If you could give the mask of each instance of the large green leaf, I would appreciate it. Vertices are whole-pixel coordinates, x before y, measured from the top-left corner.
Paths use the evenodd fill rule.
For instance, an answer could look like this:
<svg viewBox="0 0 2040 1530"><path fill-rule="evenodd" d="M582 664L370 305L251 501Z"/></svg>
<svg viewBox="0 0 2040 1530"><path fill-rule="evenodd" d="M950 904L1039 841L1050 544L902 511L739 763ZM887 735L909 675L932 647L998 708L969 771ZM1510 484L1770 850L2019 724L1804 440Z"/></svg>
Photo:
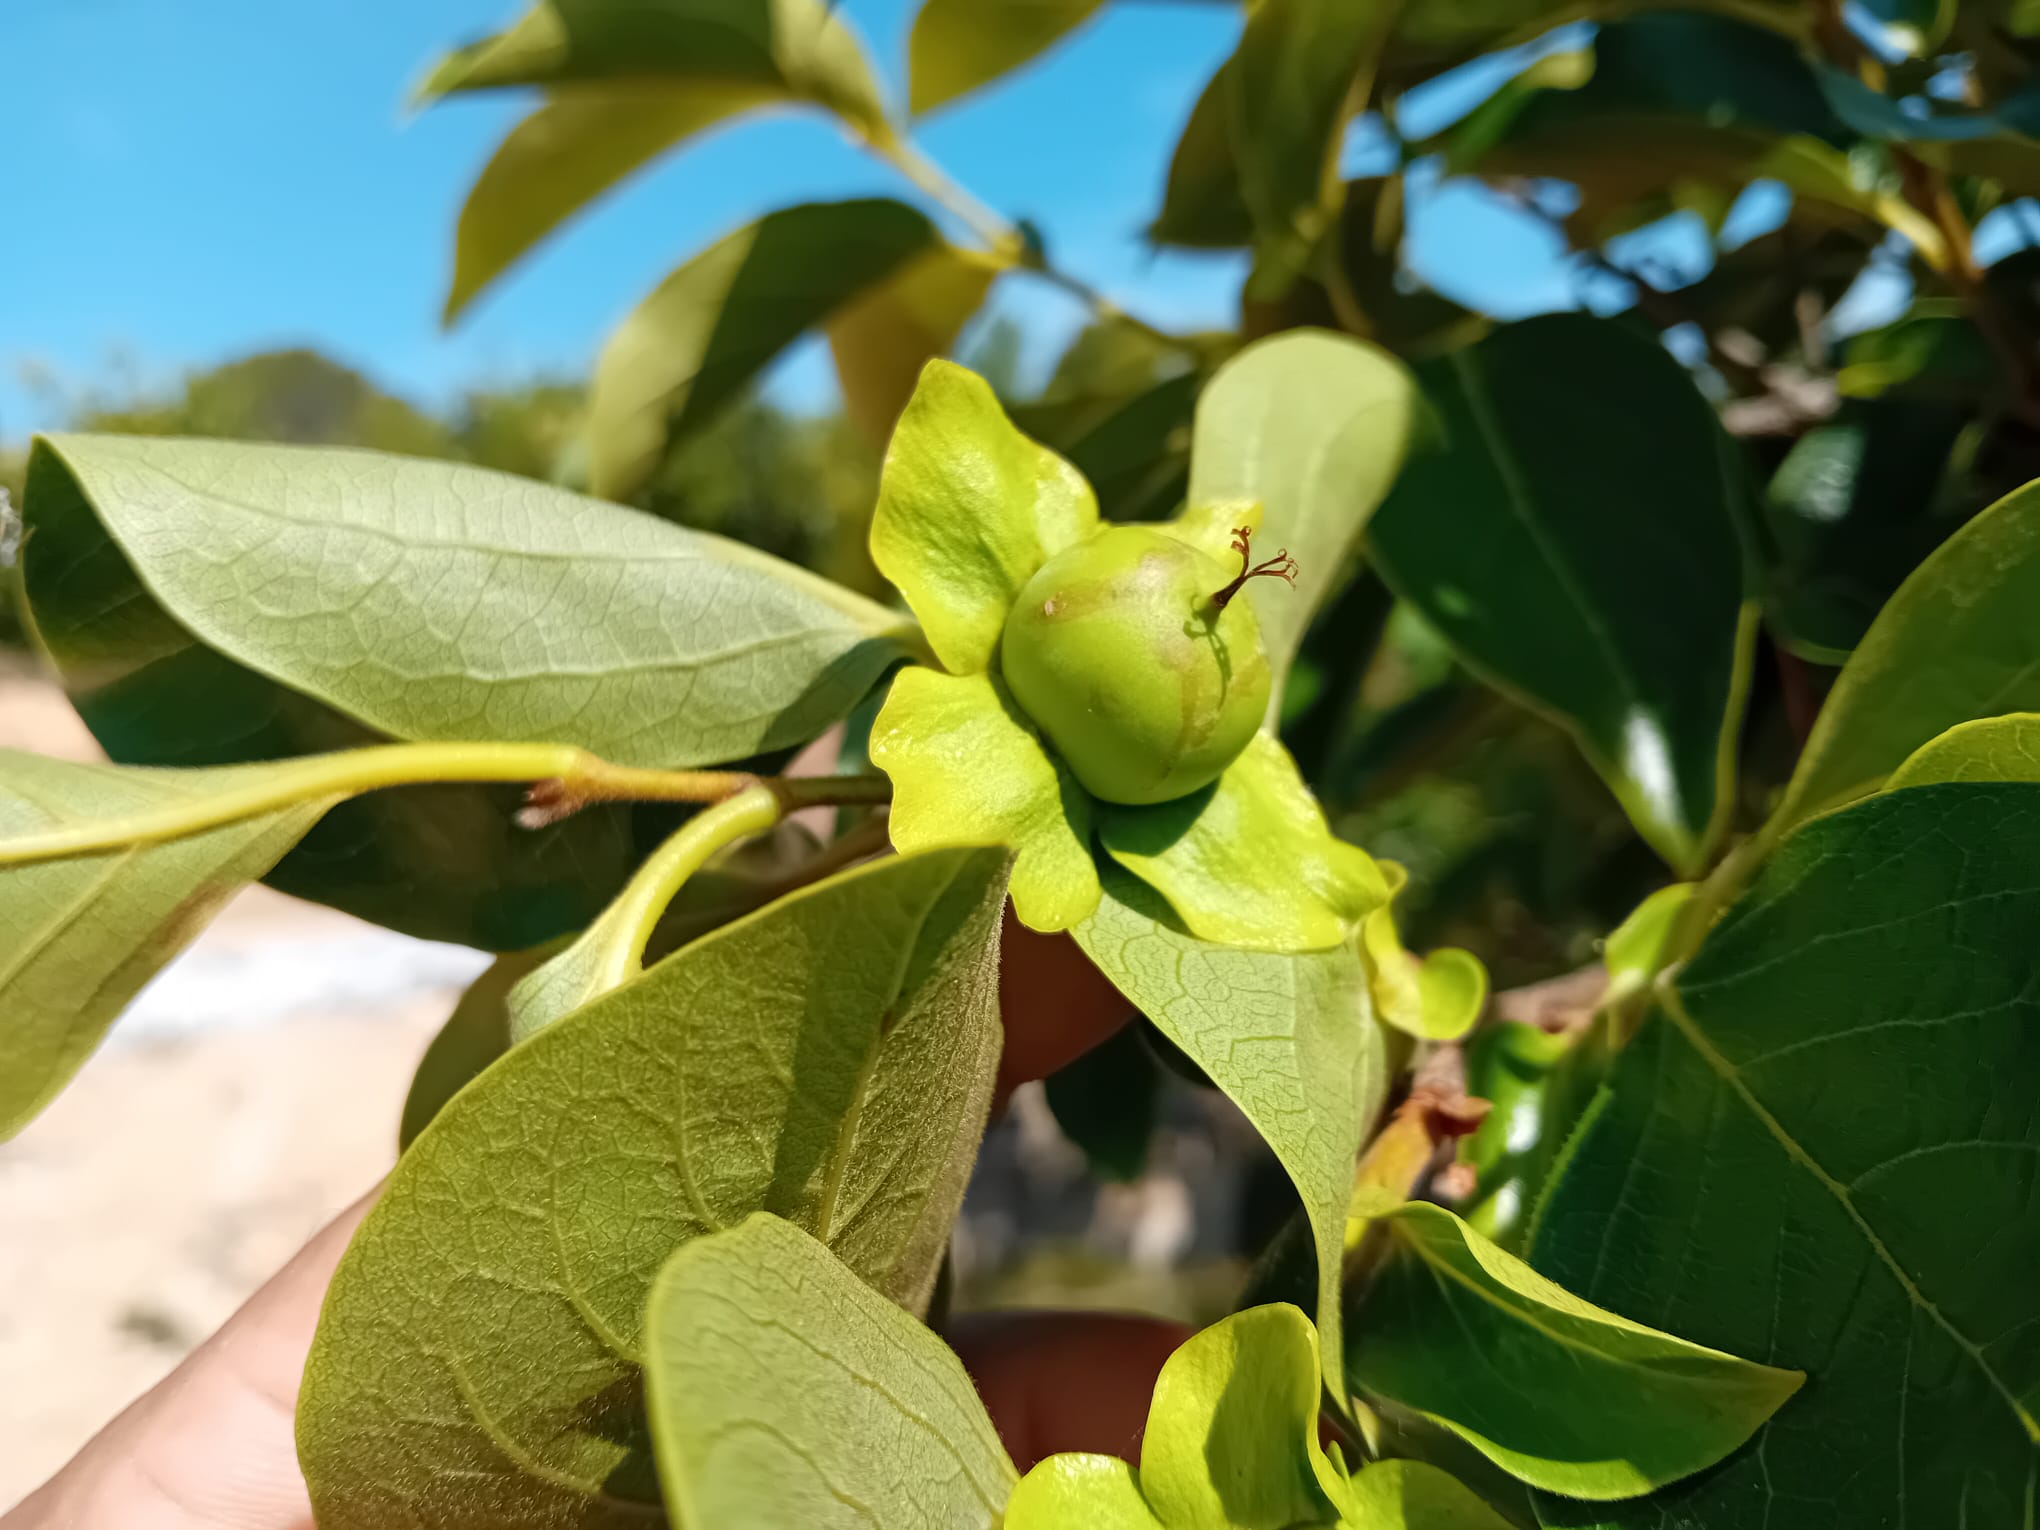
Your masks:
<svg viewBox="0 0 2040 1530"><path fill-rule="evenodd" d="M735 543L504 474L359 451L71 435L38 444L28 505L32 524L90 511L170 619L225 656L390 735L415 740L501 739L574 742L618 763L665 767L726 761L809 739L845 713L901 650L906 631L894 614L811 574ZM72 646L82 669L97 655L88 611L71 610L52 640ZM41 622L40 580L60 583L74 572L61 562L40 571L29 547L29 591Z"/></svg>
<svg viewBox="0 0 2040 1530"><path fill-rule="evenodd" d="M299 1410L299 1448L322 1530L390 1525L641 1525L657 1498L641 1413L641 1320L649 1283L677 1245L766 1209L816 1234L863 1279L902 1304L926 1302L985 1118L998 1054L997 932L1004 895L1003 855L980 850L895 859L821 883L688 946L638 979L517 1046L447 1106L411 1147L338 1268L308 1365Z"/></svg>
<svg viewBox="0 0 2040 1530"><path fill-rule="evenodd" d="M925 0L915 18L909 40L909 105L914 114L929 111L986 85L1042 53L1097 12L1104 0Z"/></svg>
<svg viewBox="0 0 2040 1530"><path fill-rule="evenodd" d="M1119 868L1106 871L1104 897L1096 913L1072 931L1082 949L1114 985L1237 1104L1269 1144L1300 1191L1314 1233L1318 1273L1318 1324L1328 1356L1340 1354L1338 1293L1347 1204L1357 1152L1381 1105L1385 1084L1385 1053L1360 960L1349 945L1300 955L1253 952L1205 944L1182 930L1159 895Z"/></svg>
<svg viewBox="0 0 2040 1530"><path fill-rule="evenodd" d="M428 95L512 86L656 85L675 97L705 88L752 88L827 106L863 132L878 136L887 129L884 104L860 42L828 0L541 0L508 30L459 50L438 63L422 89Z"/></svg>
<svg viewBox="0 0 2040 1530"><path fill-rule="evenodd" d="M183 839L0 869L0 1142L14 1135L71 1079L130 1000L194 936L242 885L264 874L332 804L331 798L289 807ZM12 839L188 802L261 775L261 766L207 771L151 771L61 762L15 750L0 750L0 852Z"/></svg>
<svg viewBox="0 0 2040 1530"><path fill-rule="evenodd" d="M1686 372L1657 345L1614 321L1554 314L1505 327L1482 342L1419 368L1442 435L1434 450L1416 455L1370 527L1370 549L1389 584L1440 629L1469 668L1565 725L1652 845L1681 870L1702 862L1726 815L1747 653L1743 570L1720 427ZM1651 419L1649 431L1610 431L1610 419Z"/></svg>
<svg viewBox="0 0 2040 1530"><path fill-rule="evenodd" d="M1548 1524L1729 1529L1769 1524L2016 1526L2029 1520L2040 1470L2040 1347L2035 1346L2033 1269L2040 1266L2040 1221L2033 1214L2040 1132L2030 1081L2040 1077L2040 976L2033 933L2040 924L2040 786L1938 785L1889 794L1807 824L1787 840L1662 994L1661 1008L1629 1046L1541 1215L1533 1246L1538 1267L1587 1298L1700 1341L1810 1372L1805 1390L1750 1447L1718 1469L1635 1504L1590 1510L1553 1501L1540 1506Z"/></svg>
<svg viewBox="0 0 2040 1530"><path fill-rule="evenodd" d="M678 1525L790 1530L884 1526L886 1530L994 1530L1017 1475L963 1366L937 1336L863 1282L821 1243L786 1220L760 1212L729 1230L691 1241L672 1256L652 1286L645 1322L646 1379L654 1445L667 1504Z"/></svg>
<svg viewBox="0 0 2040 1530"><path fill-rule="evenodd" d="M937 360L926 367L888 448L869 540L875 565L898 587L921 621L935 654L953 675L986 671L998 649L1013 598L1048 558L1091 535L1098 524L1096 501L1088 484L1067 462L1018 431L1006 417L988 383L967 369Z"/></svg>
<svg viewBox="0 0 2040 1530"><path fill-rule="evenodd" d="M1361 1254L1369 1273L1347 1316L1346 1375L1349 1385L1440 1422L1516 1477L1539 1487L1590 1500L1618 1499L1643 1493L1713 1464L1743 1443L1801 1384L1799 1374L1756 1364L1637 1325L1577 1298L1490 1242L1442 1207L1412 1202L1370 1220L1369 1233L1383 1243Z"/></svg>
<svg viewBox="0 0 2040 1530"><path fill-rule="evenodd" d="M1233 155L1241 196L1254 223L1261 262L1293 275L1334 218L1344 186L1336 171L1357 81L1368 86L1374 56L1401 6L1385 0L1261 0L1249 10L1240 46L1225 68Z"/></svg>
<svg viewBox="0 0 2040 1530"><path fill-rule="evenodd" d="M652 475L670 443L705 423L793 340L895 276L913 259L939 246L939 235L924 215L899 201L876 198L781 208L721 239L674 270L611 335L596 365L589 405L590 487L605 498L627 498Z"/></svg>
<svg viewBox="0 0 2040 1530"><path fill-rule="evenodd" d="M23 552L23 574L40 641L84 720L112 759L126 764L201 767L298 756L389 742L389 737L209 646L172 613L181 603L208 599L203 577L178 582L177 593L151 592L110 518L104 519L56 451L40 446L31 457L27 511L35 532ZM441 785L379 792L335 806L265 878L272 886L417 935L504 950L522 949L587 923L621 885L641 851L639 838L671 824L670 810L603 805L537 832L515 826L521 791L515 786ZM179 543L182 532L164 532L189 501L157 502L149 495L143 520L127 530L157 543ZM269 448L214 448L221 453L274 463L323 460ZM428 620L427 570L420 568L417 603L408 613L384 610L410 629ZM215 613L231 620L261 616L249 603L224 598L225 577ZM316 566L317 531L307 525L295 546L307 569ZM288 619L265 620L265 645L287 645ZM263 564L272 578L287 565Z"/></svg>
<svg viewBox="0 0 2040 1530"><path fill-rule="evenodd" d="M2040 627L2032 617L2040 605L2040 483L2020 489L1978 515L1925 559L1886 604L1854 651L1822 709L1773 823L1780 827L1871 791L1911 753L1955 724L2010 711L2040 710Z"/></svg>
<svg viewBox="0 0 2040 1530"><path fill-rule="evenodd" d="M506 135L470 189L458 221L452 281L445 304L444 321L451 324L475 298L553 230L613 186L667 150L733 116L778 98L771 88L753 85L704 85L676 92L669 84L577 86L541 104Z"/></svg>
<svg viewBox="0 0 2040 1530"><path fill-rule="evenodd" d="M1402 466L1418 399L1409 374L1389 353L1369 344L1319 330L1280 334L1247 347L1219 370L1198 401L1189 492L1191 507L1257 500L1265 511L1259 533L1264 555L1284 546L1300 565L1293 587L1266 578L1247 585L1275 677L1274 695L1279 705L1283 678L1314 612L1342 585L1362 532Z"/></svg>

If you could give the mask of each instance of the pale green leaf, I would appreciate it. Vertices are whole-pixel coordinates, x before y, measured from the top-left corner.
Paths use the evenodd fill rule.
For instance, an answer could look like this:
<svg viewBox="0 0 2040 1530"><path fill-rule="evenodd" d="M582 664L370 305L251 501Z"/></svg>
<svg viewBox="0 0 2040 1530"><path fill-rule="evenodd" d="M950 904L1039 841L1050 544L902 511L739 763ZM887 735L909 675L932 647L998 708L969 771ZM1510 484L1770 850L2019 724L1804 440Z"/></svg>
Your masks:
<svg viewBox="0 0 2040 1530"><path fill-rule="evenodd" d="M102 436L63 436L38 445L34 516L64 513L44 500L59 492L90 509L164 611L215 651L402 740L490 739L571 742L621 764L672 767L729 761L809 739L845 714L911 638L897 616L818 577L738 544L506 474L360 451Z"/></svg>
<svg viewBox="0 0 2040 1530"><path fill-rule="evenodd" d="M1333 1516L1325 1479L1337 1480L1317 1444L1317 1427L1323 1389L1316 1335L1305 1315L1289 1304L1271 1304L1236 1313L1190 1338L1169 1357L1158 1376L1141 1446L1140 1489L1160 1520L1170 1526L1229 1526L1244 1530L1276 1530Z"/></svg>
<svg viewBox="0 0 2040 1530"><path fill-rule="evenodd" d="M925 112L970 93L1031 60L1087 21L1100 7L1104 0L925 0L917 14L909 38L909 105L914 114Z"/></svg>
<svg viewBox="0 0 2040 1530"><path fill-rule="evenodd" d="M1135 1466L1115 1456L1064 1452L1041 1460L1020 1480L1007 1505L1005 1530L1165 1530L1142 1495Z"/></svg>
<svg viewBox="0 0 2040 1530"><path fill-rule="evenodd" d="M886 444L928 361L949 351L966 322L981 308L1001 265L989 257L942 243L909 260L893 277L841 309L828 321L827 329L846 414L876 443Z"/></svg>
<svg viewBox="0 0 2040 1530"><path fill-rule="evenodd" d="M2040 1348L2033 1343L2040 1222L2033 1214L2040 1131L2031 1081L2040 1077L2034 931L2040 927L2040 785L1965 782L1891 792L1809 822L1783 843L1671 982L1659 987L1660 1008L1629 1044L1539 1215L1533 1250L1538 1267L1590 1299L1711 1345L1808 1371L1808 1385L1750 1446L1716 1470L1634 1503L1597 1510L1542 1501L1544 1523L1656 1530L1673 1524L1735 1530L1791 1524L1874 1525L1914 1525L2021 1526L2040 1482Z"/></svg>
<svg viewBox="0 0 2040 1530"><path fill-rule="evenodd" d="M997 680L986 674L954 676L914 665L897 674L870 736L870 760L894 781L889 834L903 852L962 845L1003 844L1015 853L1010 889L1016 915L1032 929L1062 930L1093 913L1099 903L1099 880L1090 849L1092 802L1068 771L1045 748L1038 734Z"/></svg>
<svg viewBox="0 0 2040 1530"><path fill-rule="evenodd" d="M1674 931L1700 889L1696 883L1676 883L1651 893L1608 935L1602 956L1609 980L1602 1001L1605 1005L1645 990L1667 960Z"/></svg>
<svg viewBox="0 0 2040 1530"><path fill-rule="evenodd" d="M57 452L40 444L30 454L22 580L39 645L81 718L113 761L129 765L187 768L314 757L391 743L391 737L207 645L169 606L192 603L211 584L199 568L186 568L177 601L154 594ZM527 949L587 924L622 885L643 852L633 829L645 811L628 804L599 804L541 831L525 830L514 821L524 787L515 784L441 783L378 791L336 805L262 880L278 889L423 938L501 951ZM153 542L182 538L171 506L137 528ZM260 614L237 600L222 577L214 614L231 621ZM265 621L265 641L256 652L291 657L283 623ZM309 526L295 540L306 567L317 558ZM422 596L407 614L409 627L427 619ZM298 612L303 629L318 630L328 619ZM282 452L271 462L323 462ZM405 615L385 604L377 616Z"/></svg>
<svg viewBox="0 0 2040 1530"><path fill-rule="evenodd" d="M736 115L779 97L770 87L756 84L700 85L678 91L665 83L572 87L539 105L506 135L470 189L458 221L452 281L442 317L450 325L476 297L551 232L614 185L676 145Z"/></svg>
<svg viewBox="0 0 2040 1530"><path fill-rule="evenodd" d="M1435 1466L1413 1460L1384 1460L1369 1464L1351 1478L1348 1502L1340 1523L1351 1530L1512 1530L1511 1523L1461 1482Z"/></svg>
<svg viewBox="0 0 2040 1530"><path fill-rule="evenodd" d="M407 1148L454 1095L509 1049L513 1041L508 1000L514 986L552 953L551 946L500 957L469 986L419 1062L404 1103L399 1128L399 1149Z"/></svg>
<svg viewBox="0 0 2040 1530"><path fill-rule="evenodd" d="M590 487L605 498L627 498L651 477L671 442L698 428L729 402L789 343L899 273L911 260L936 246L939 236L923 214L897 200L878 199L802 204L773 212L721 239L673 271L621 324L602 349L591 385L588 422Z"/></svg>
<svg viewBox="0 0 2040 1530"><path fill-rule="evenodd" d="M1752 1363L1636 1324L1574 1296L1488 1241L1443 1207L1413 1202L1371 1219L1368 1236L1383 1243L1362 1253L1371 1269L1347 1322L1346 1373L1349 1385L1440 1422L1520 1480L1573 1498L1608 1501L1643 1493L1711 1465L1743 1443L1801 1385L1801 1374Z"/></svg>
<svg viewBox="0 0 2040 1530"><path fill-rule="evenodd" d="M887 129L881 94L858 37L828 0L546 0L541 0L508 30L458 50L438 64L420 90L427 95L515 86L656 85L677 97L703 88L754 87L829 107L862 132L878 136Z"/></svg>
<svg viewBox="0 0 2040 1530"><path fill-rule="evenodd" d="M1369 527L1370 552L1388 583L1444 635L1469 668L1566 727L1652 847L1677 869L1698 869L1726 824L1754 612L1745 602L1743 557L1732 509L1734 493L1719 423L1689 375L1661 346L1612 320L1562 313L1517 323L1419 369L1441 435L1435 447L1417 455ZM1607 420L1634 415L1654 421L1650 431L1609 432Z"/></svg>
<svg viewBox="0 0 2040 1530"><path fill-rule="evenodd" d="M1251 580L1245 591L1253 602L1274 677L1278 705L1287 668L1315 611L1343 584L1366 522L1397 477L1409 439L1417 396L1409 374L1388 352L1360 341L1322 331L1297 330L1251 344L1219 370L1197 403L1189 494L1191 506L1257 500L1265 508L1257 548L1263 558L1284 547L1300 567L1293 587L1272 579Z"/></svg>
<svg viewBox="0 0 2040 1530"><path fill-rule="evenodd" d="M2013 492L1971 520L1921 563L1886 604L1852 654L1824 704L1772 823L1774 831L1874 790L1913 753L1956 724L2022 710L2040 710L2040 625L2032 617L2040 605L2040 483Z"/></svg>
<svg viewBox="0 0 2040 1530"><path fill-rule="evenodd" d="M1420 959L1404 948L1390 902L1407 883L1407 870L1396 862L1375 862L1384 882L1383 901L1364 917L1360 930L1376 1011L1385 1022L1422 1040L1453 1041L1466 1034L1478 1019L1487 999L1487 970L1471 953L1455 948L1442 948Z"/></svg>
<svg viewBox="0 0 2040 1530"><path fill-rule="evenodd" d="M926 1302L987 1112L998 1052L997 935L1004 898L1003 856L986 850L893 859L827 880L695 942L630 983L523 1042L449 1103L407 1152L336 1272L307 1368L298 1414L298 1446L321 1530L391 1526L641 1526L658 1500L641 1411L641 1321L650 1281L678 1245L769 1210L815 1234L861 1278L903 1305Z"/></svg>
<svg viewBox="0 0 2040 1530"><path fill-rule="evenodd" d="M669 1259L652 1286L646 1314L646 1381L654 1447L668 1509L675 1524L770 1530L871 1530L995 1530L1017 1475L963 1366L940 1338L862 1281L819 1241L785 1220L759 1212L732 1229L687 1243Z"/></svg>
<svg viewBox="0 0 2040 1530"><path fill-rule="evenodd" d="M0 869L0 1142L16 1134L66 1085L131 999L246 883L263 875L338 800L328 796L250 818L189 837ZM199 771L147 770L69 763L15 750L0 750L0 855L10 841L103 820L200 802L211 793L256 781L269 770L264 765Z"/></svg>
<svg viewBox="0 0 2040 1530"><path fill-rule="evenodd" d="M1098 527L1096 500L1088 484L1068 463L1014 429L985 380L957 365L930 361L897 426L886 459L869 540L874 563L905 595L943 666L955 674L977 673L991 666L1014 596L1048 558L1090 535Z"/></svg>
<svg viewBox="0 0 2040 1530"><path fill-rule="evenodd" d="M1096 809L1101 841L1115 860L1160 892L1192 935L1217 944L1275 951L1308 951L1344 941L1349 924L1384 904L1389 892L1380 870L1365 852L1334 837L1288 752L1270 735L1258 734L1212 787L1171 802L1134 808L1101 802Z"/></svg>
<svg viewBox="0 0 2040 1530"><path fill-rule="evenodd" d="M1111 982L1236 1103L1270 1146L1298 1188L1315 1238L1318 1274L1318 1324L1328 1356L1340 1354L1338 1292L1348 1198L1357 1154L1379 1111L1385 1086L1384 1048L1359 958L1348 945L1305 954L1263 953L1213 946L1184 933L1157 892L1115 867L1105 875L1105 895L1096 913L1072 930L1080 946Z"/></svg>
<svg viewBox="0 0 2040 1530"><path fill-rule="evenodd" d="M1886 791L1945 782L2040 782L2040 713L2016 713L1958 724L1919 748L1885 781Z"/></svg>

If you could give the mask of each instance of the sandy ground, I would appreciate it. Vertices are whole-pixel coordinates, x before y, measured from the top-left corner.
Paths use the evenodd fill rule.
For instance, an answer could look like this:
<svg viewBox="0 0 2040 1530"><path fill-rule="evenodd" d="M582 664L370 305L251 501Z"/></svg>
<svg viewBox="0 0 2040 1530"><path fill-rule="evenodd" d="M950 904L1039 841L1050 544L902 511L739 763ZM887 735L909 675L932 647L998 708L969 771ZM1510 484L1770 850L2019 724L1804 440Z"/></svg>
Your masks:
<svg viewBox="0 0 2040 1530"><path fill-rule="evenodd" d="M411 1071L476 957L403 940L339 915L251 888L143 995L69 1090L0 1153L0 1512L13 1504L223 1320L327 1218L372 1187L393 1163L396 1123ZM93 745L60 698L43 686L0 674L0 745L91 759Z"/></svg>

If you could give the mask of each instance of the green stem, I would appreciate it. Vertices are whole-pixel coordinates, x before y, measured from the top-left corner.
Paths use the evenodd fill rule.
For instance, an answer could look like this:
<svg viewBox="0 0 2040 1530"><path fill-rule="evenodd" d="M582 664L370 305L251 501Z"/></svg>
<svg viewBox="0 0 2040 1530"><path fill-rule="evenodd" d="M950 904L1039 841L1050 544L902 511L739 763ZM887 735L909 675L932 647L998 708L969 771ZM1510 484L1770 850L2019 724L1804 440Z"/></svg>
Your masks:
<svg viewBox="0 0 2040 1530"><path fill-rule="evenodd" d="M762 782L703 810L674 833L647 859L603 916L603 924L619 931L622 937L610 946L600 980L601 992L617 986L642 971L643 958L654 928L687 879L725 846L773 828L789 810L779 791Z"/></svg>
<svg viewBox="0 0 2040 1530"><path fill-rule="evenodd" d="M862 135L863 145L902 174L911 184L966 225L998 260L1028 270L1085 302L1100 319L1116 320L1167 348L1193 352L1193 342L1132 315L1082 279L1049 265L1030 249L1020 230L969 192L904 134L887 128L883 133Z"/></svg>
<svg viewBox="0 0 2040 1530"><path fill-rule="evenodd" d="M724 771L665 771L615 765L570 744L492 743L393 744L228 770L247 778L196 799L131 814L0 841L0 866L56 859L182 838L308 802L326 799L336 802L368 791L415 784L537 782L533 800L543 802L538 822L548 822L595 801L719 802L762 783L754 774ZM888 801L890 786L882 776L849 776L763 782L787 807Z"/></svg>

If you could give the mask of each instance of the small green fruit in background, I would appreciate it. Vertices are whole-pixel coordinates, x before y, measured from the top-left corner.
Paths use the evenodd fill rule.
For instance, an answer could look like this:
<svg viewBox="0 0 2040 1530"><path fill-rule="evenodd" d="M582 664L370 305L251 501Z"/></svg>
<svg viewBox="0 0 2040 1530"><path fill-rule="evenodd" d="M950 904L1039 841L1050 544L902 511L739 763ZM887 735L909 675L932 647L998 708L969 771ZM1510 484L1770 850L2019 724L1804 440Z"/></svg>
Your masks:
<svg viewBox="0 0 2040 1530"><path fill-rule="evenodd" d="M1271 675L1251 605L1234 597L1250 576L1293 577L1294 564L1283 554L1254 567L1245 531L1235 535L1242 566L1235 572L1184 541L1147 526L1111 527L1050 559L1020 590L1004 628L1000 666L1011 692L1089 792L1105 801L1138 806L1176 799L1211 783L1241 753L1262 723L1270 697Z"/></svg>

